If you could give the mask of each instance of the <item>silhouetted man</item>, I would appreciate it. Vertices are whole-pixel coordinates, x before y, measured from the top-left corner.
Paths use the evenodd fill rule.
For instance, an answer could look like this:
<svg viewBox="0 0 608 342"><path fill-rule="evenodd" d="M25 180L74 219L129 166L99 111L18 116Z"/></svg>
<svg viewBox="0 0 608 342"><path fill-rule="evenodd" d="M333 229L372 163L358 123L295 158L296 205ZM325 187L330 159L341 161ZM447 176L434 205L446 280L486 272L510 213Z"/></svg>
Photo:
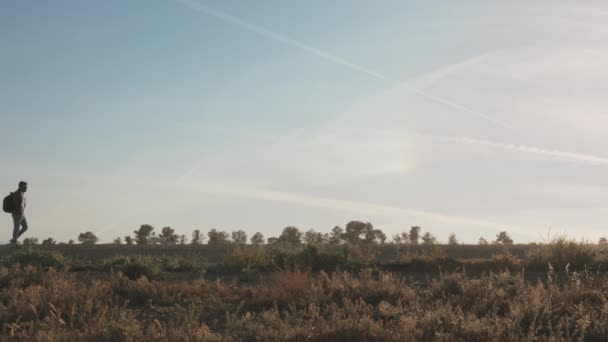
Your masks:
<svg viewBox="0 0 608 342"><path fill-rule="evenodd" d="M12 215L14 224L13 237L11 240L11 244L16 244L18 239L28 228L27 221L25 215L26 202L25 193L27 190L27 186L28 186L26 182L21 181L18 186L18 190L13 193L14 205Z"/></svg>

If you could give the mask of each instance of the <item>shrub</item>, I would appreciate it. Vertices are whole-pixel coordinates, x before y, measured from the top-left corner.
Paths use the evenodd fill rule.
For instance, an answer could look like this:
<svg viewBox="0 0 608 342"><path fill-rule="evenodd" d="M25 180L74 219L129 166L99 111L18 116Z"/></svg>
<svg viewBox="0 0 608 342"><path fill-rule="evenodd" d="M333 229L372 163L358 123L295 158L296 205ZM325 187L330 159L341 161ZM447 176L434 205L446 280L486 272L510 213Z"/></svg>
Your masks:
<svg viewBox="0 0 608 342"><path fill-rule="evenodd" d="M571 269L582 269L587 266L592 266L595 260L596 251L591 244L583 241L579 242L565 238L565 236L561 235L553 238L550 243L540 245L534 250L530 252L527 259L528 268L535 268L546 269L549 263L557 270L564 270L568 264Z"/></svg>
<svg viewBox="0 0 608 342"><path fill-rule="evenodd" d="M130 279L137 279L143 276L147 277L149 279L156 279L160 278L162 271L160 262L155 258L144 256L119 256L106 260L104 263L104 269L108 270L112 270L116 272L121 272Z"/></svg>
<svg viewBox="0 0 608 342"><path fill-rule="evenodd" d="M63 255L57 252L53 252L37 249L23 249L12 253L2 259L2 264L8 267L18 264L22 266L30 266L39 267L45 269L53 268L59 270L66 270L70 268L71 264Z"/></svg>
<svg viewBox="0 0 608 342"><path fill-rule="evenodd" d="M277 268L283 270L305 269L313 271L333 271L339 269L344 269L348 270L359 269L362 267L362 263L352 261L348 261L348 247L344 246L343 248L330 250L312 245L308 245L303 248L295 251L284 249L276 249L272 251L272 264Z"/></svg>
<svg viewBox="0 0 608 342"><path fill-rule="evenodd" d="M146 277L141 277L136 280L131 279L124 274L120 272L114 277L112 284L112 293L121 299L126 300L122 305L128 304L129 307L141 307L154 300L155 295L155 288Z"/></svg>
<svg viewBox="0 0 608 342"><path fill-rule="evenodd" d="M101 332L100 336L103 340L112 341L132 341L141 339L141 327L140 323L137 319L131 312L123 310L117 310L111 313L109 320Z"/></svg>
<svg viewBox="0 0 608 342"><path fill-rule="evenodd" d="M180 257L172 257L164 256L159 259L163 271L168 272L188 272L196 274L200 274L204 273L206 267L206 263L200 260L196 260L192 258Z"/></svg>
<svg viewBox="0 0 608 342"><path fill-rule="evenodd" d="M0 288L17 288L21 289L35 285L41 285L43 282L43 278L46 273L39 268L31 266L22 267L19 265L14 265L10 268L4 267L0 267Z"/></svg>
<svg viewBox="0 0 608 342"><path fill-rule="evenodd" d="M513 273L520 273L524 267L524 263L522 259L518 258L507 252L502 253L493 255L491 259L486 259L482 258L476 259L466 259L458 260L462 263L463 267L467 274L486 274L492 272L498 273L506 271Z"/></svg>
<svg viewBox="0 0 608 342"><path fill-rule="evenodd" d="M230 249L225 257L223 266L226 271L230 271L239 272L245 269L249 270L264 271L271 269L271 262L266 248L262 246L236 246Z"/></svg>

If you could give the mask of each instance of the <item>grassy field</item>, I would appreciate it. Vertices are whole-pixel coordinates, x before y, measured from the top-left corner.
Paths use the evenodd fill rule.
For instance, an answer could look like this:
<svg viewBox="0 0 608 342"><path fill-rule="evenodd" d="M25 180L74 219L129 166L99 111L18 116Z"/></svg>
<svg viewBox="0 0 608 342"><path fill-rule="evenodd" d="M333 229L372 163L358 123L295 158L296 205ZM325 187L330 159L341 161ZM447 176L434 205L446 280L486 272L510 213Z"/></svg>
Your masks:
<svg viewBox="0 0 608 342"><path fill-rule="evenodd" d="M150 340L192 341L464 341L565 340L604 341L608 339L608 274L603 271L607 264L601 247L559 239L548 245L426 246L299 246L295 247L259 246L163 246L67 245L0 248L0 339L131 341Z"/></svg>
<svg viewBox="0 0 608 342"><path fill-rule="evenodd" d="M212 263L223 262L225 255L235 246L230 244L210 245L205 244L201 245L169 245L165 246L155 245L133 245L97 244L93 245L67 244L59 244L48 246L38 246L50 251L55 251L72 258L86 260L95 260L101 258L107 258L117 255L140 255L159 256L164 255L203 258ZM376 246L368 247L377 249L379 254L374 257L386 261L396 260L401 250L409 254L429 254L438 247L446 257L457 259L490 258L494 255L505 252L505 246L497 244L481 245L397 245L387 244L380 247ZM508 252L517 257L523 257L536 247L528 244L517 244L508 246ZM8 245L1 245L0 250L0 258L9 254L14 250ZM255 246L245 245L244 248L255 248Z"/></svg>

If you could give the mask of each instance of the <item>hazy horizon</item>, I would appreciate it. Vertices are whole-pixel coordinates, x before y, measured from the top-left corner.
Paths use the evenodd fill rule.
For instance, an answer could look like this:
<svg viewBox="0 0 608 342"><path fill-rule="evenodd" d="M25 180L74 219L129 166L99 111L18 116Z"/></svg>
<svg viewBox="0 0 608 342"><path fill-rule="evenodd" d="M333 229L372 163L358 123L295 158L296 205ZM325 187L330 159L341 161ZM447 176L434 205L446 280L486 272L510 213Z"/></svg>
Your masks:
<svg viewBox="0 0 608 342"><path fill-rule="evenodd" d="M461 242L476 243L480 236L492 241L499 231L507 230L516 243L539 241L551 232L594 241L608 233L602 220L608 215L608 152L602 148L608 129L608 3L597 1L488 2L392 1L244 1L163 0L86 2L61 0L45 2L7 0L0 3L0 86L2 153L0 190L6 195L23 179L29 183L27 216L30 228L24 236L67 241L90 229L104 242L130 234L142 224L173 227L179 234L215 229L277 236L286 225L325 232L354 220L369 221L390 236L418 225L444 242L453 231ZM8 241L13 228L9 214L0 223L7 228L0 241Z"/></svg>

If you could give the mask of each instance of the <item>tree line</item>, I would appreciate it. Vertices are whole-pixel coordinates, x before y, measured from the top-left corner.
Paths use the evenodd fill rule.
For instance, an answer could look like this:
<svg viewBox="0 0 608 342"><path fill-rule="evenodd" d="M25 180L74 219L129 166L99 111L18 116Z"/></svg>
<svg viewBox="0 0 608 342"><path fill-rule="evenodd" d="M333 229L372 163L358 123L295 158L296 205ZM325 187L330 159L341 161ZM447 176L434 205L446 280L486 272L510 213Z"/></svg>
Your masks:
<svg viewBox="0 0 608 342"><path fill-rule="evenodd" d="M233 244L243 245L248 243L252 245L275 244L292 245L292 246L304 244L314 245L364 244L373 245L392 244L431 245L438 244L437 238L429 231L422 233L422 227L414 226L407 230L395 235L388 241L387 236L381 229L375 228L370 222L350 221L345 227L335 226L330 232L324 233L312 229L303 231L296 227L292 226L285 227L279 236L266 238L258 231L250 237L244 230L238 230L230 232L214 229L209 230L206 234L198 230L194 230L189 238L184 234L180 235L176 233L174 229L168 226L162 228L158 234L152 225L146 224L142 225L130 235L113 239L113 244L140 245L183 245L187 244L196 245L206 244L210 245ZM491 243L483 237L478 240L478 245L495 244L514 244L507 231L501 231ZM78 235L78 242L87 245L96 244L99 240L93 232L87 231ZM448 238L448 245L456 245L460 244L455 234L451 233ZM42 240L41 245L53 245L57 242L52 238ZM24 240L24 244L38 244L38 238L28 238ZM67 244L75 244L74 240L70 240Z"/></svg>

